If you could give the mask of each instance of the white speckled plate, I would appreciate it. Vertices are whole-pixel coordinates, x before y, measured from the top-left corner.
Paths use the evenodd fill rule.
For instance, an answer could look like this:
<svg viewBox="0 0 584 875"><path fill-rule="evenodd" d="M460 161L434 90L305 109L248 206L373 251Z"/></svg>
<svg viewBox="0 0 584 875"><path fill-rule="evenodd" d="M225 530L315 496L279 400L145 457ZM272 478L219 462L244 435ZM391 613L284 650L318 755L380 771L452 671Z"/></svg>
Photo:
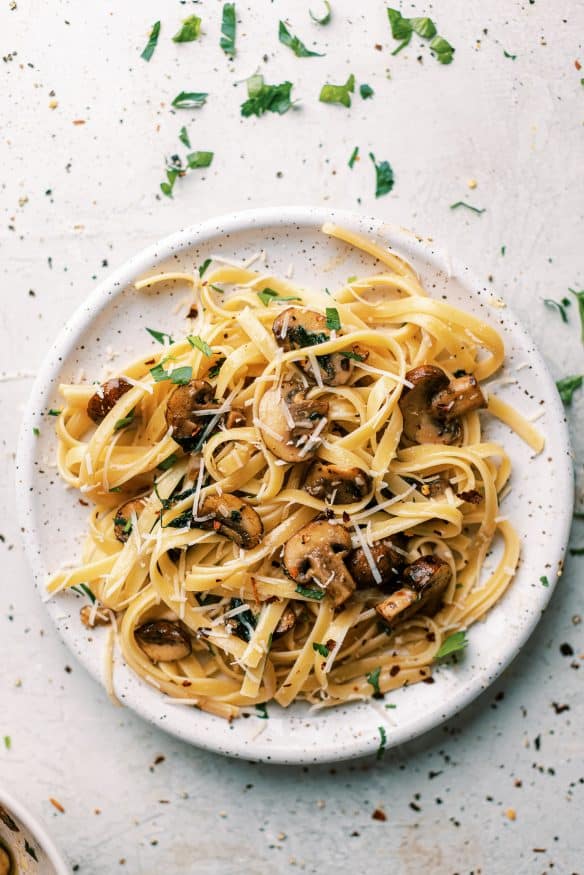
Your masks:
<svg viewBox="0 0 584 875"><path fill-rule="evenodd" d="M390 747L413 738L453 715L486 688L516 655L535 626L552 593L567 543L573 499L572 465L564 412L553 382L537 349L508 309L492 306L492 294L429 241L377 220L323 209L295 207L252 211L214 219L176 233L139 254L98 287L66 325L39 372L24 421L18 453L17 478L21 523L36 585L42 594L48 574L78 555L88 515L75 494L60 482L53 464L56 442L47 409L60 406L56 387L62 381L100 378L106 366L119 368L153 342L143 329L148 325L168 332L181 331L177 307L187 289L176 282L147 293L134 291L133 280L159 270L191 270L212 253L240 260L266 248L269 268L284 275L292 263L296 282L333 287L349 276L373 270L373 260L322 234L319 229L326 219L378 238L413 262L431 296L442 297L496 326L503 334L507 351L505 370L497 376L514 376L518 382L498 390L504 399L528 415L540 414L537 425L546 435L546 448L538 457L502 424L488 420L487 435L504 443L513 462L513 488L501 507L520 532L523 556L518 574L504 598L483 621L470 629L468 650L458 665L440 665L432 685L420 684L390 694L396 709L386 710L377 703L354 703L346 707L311 714L303 704L285 710L270 704L268 720L254 716L229 723L191 708L171 704L117 662L114 684L121 701L154 724L188 741L228 755L275 762L311 762L344 759L377 751L382 725ZM102 681L104 630L86 631L79 621L80 598L69 592L47 603L47 609L67 645L95 677ZM108 358L108 347L119 353L113 364ZM547 588L539 582L544 574L550 580Z"/></svg>
<svg viewBox="0 0 584 875"><path fill-rule="evenodd" d="M16 800L0 787L0 846L8 849L14 867L10 870L16 875L68 875L70 870L44 827Z"/></svg>

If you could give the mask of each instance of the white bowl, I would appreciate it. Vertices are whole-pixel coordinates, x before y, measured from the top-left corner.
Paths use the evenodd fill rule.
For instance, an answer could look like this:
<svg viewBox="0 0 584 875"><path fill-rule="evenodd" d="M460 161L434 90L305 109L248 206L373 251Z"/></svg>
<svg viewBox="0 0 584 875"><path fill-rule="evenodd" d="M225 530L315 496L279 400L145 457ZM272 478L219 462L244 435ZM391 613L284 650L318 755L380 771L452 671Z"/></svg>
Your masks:
<svg viewBox="0 0 584 875"><path fill-rule="evenodd" d="M170 332L180 329L174 306L186 296L179 282L149 293L134 291L133 280L167 268L189 270L213 253L242 260L265 247L270 269L283 275L292 263L295 281L334 288L349 276L373 269L371 259L320 233L320 226L329 220L380 239L413 262L431 296L441 296L492 324L503 334L507 351L504 375L514 375L519 382L497 390L504 399L527 414L542 414L537 423L546 436L546 449L537 457L503 425L487 417L487 435L504 443L513 463L513 488L501 511L513 521L522 539L522 561L516 577L505 596L484 621L470 628L468 650L459 664L438 666L433 685L420 684L390 694L396 710L386 710L377 703L360 703L312 714L301 704L285 710L270 704L268 720L254 716L229 723L188 707L171 704L120 664L115 668L116 690L121 700L151 722L192 743L229 755L276 762L330 761L376 752L383 726L389 747L402 743L446 720L484 690L516 655L535 626L552 593L565 551L571 518L573 495L572 463L564 412L553 381L535 346L508 308L494 308L492 294L430 241L375 219L332 210L293 207L250 211L207 221L180 231L138 254L96 289L66 325L40 369L24 421L18 450L17 479L21 523L36 585L42 594L48 574L78 555L88 513L78 505L78 496L59 482L55 467L48 467L57 447L51 421L42 412L59 405L58 382L75 380L82 368L87 379L98 379L107 362L106 347L121 352L113 366L119 368L153 342L143 329L147 326ZM102 681L104 630L86 631L79 621L80 599L71 592L47 602L47 608L64 641L94 676ZM544 574L550 580L547 588L539 582ZM41 437L34 437L33 427L41 429Z"/></svg>
<svg viewBox="0 0 584 875"><path fill-rule="evenodd" d="M12 858L14 871L19 875L69 875L70 870L43 826L16 800L0 787L0 845L8 848Z"/></svg>

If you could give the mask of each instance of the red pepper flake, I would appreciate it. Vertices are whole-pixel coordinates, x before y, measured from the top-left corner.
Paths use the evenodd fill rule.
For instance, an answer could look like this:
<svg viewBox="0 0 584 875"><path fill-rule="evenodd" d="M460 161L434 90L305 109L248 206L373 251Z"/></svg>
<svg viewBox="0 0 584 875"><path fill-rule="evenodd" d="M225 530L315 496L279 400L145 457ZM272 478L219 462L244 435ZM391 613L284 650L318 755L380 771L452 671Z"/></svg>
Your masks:
<svg viewBox="0 0 584 875"><path fill-rule="evenodd" d="M387 821L387 816L385 812L380 808L376 808L371 815L372 819L383 822Z"/></svg>
<svg viewBox="0 0 584 875"><path fill-rule="evenodd" d="M219 531L221 527L221 523L217 520L213 521L213 528L215 531Z"/></svg>
<svg viewBox="0 0 584 875"><path fill-rule="evenodd" d="M383 47L381 44L375 44L374 46L375 50L380 51L382 51Z"/></svg>
<svg viewBox="0 0 584 875"><path fill-rule="evenodd" d="M87 124L86 123L86 121L82 119L77 119L73 120L73 125L78 126Z"/></svg>
<svg viewBox="0 0 584 875"><path fill-rule="evenodd" d="M579 71L581 70L582 66L578 59L576 59L574 63L576 70Z"/></svg>
<svg viewBox="0 0 584 875"><path fill-rule="evenodd" d="M53 806L56 809L61 813L65 813L65 809L61 804L59 801L52 797L49 797L49 801Z"/></svg>

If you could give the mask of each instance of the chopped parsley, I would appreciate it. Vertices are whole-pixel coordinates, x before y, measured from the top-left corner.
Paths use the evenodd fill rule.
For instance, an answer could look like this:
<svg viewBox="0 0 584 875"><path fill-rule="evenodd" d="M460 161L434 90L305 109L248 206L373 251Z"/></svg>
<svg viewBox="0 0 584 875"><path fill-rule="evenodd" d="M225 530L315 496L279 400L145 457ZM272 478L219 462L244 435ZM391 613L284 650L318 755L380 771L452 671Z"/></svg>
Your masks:
<svg viewBox="0 0 584 875"><path fill-rule="evenodd" d="M208 376L213 378L218 376L219 373L223 364L225 363L226 359L222 357L211 367L210 367L208 372Z"/></svg>
<svg viewBox="0 0 584 875"><path fill-rule="evenodd" d="M25 845L25 849L28 855L33 858L36 862L38 862L38 858L34 847L30 844L26 838L25 838L24 843Z"/></svg>
<svg viewBox="0 0 584 875"><path fill-rule="evenodd" d="M565 307L571 303L568 299L564 299L560 302L556 301L553 299L544 299L543 301L544 305L550 309L554 309L558 311L560 315L563 322L568 323L568 318Z"/></svg>
<svg viewBox="0 0 584 875"><path fill-rule="evenodd" d="M584 290L577 291L573 289L569 288L570 293L576 297L578 303L578 307L581 324L581 339L584 344Z"/></svg>
<svg viewBox="0 0 584 875"><path fill-rule="evenodd" d="M35 436L38 437L40 436L40 429L37 427L33 427L32 431Z"/></svg>
<svg viewBox="0 0 584 875"><path fill-rule="evenodd" d="M312 20L316 23L323 26L327 25L331 19L331 8L330 4L328 0L324 0L325 14L319 18L320 17L315 16L313 12L309 9L309 14Z"/></svg>
<svg viewBox="0 0 584 875"><path fill-rule="evenodd" d="M189 136L187 130L184 125L180 130L179 135L179 139L187 149L191 147Z"/></svg>
<svg viewBox="0 0 584 875"><path fill-rule="evenodd" d="M383 694L380 689L379 684L379 680L381 669L381 667L378 667L366 675L366 679L369 684L373 687L374 692L373 697L378 699L383 698Z"/></svg>
<svg viewBox="0 0 584 875"><path fill-rule="evenodd" d="M236 28L236 15L234 3L225 3L223 7L220 44L221 49L227 54L233 56L236 52L235 44Z"/></svg>
<svg viewBox="0 0 584 875"><path fill-rule="evenodd" d="M255 74L247 80L248 99L241 106L241 116L248 117L255 115L259 117L268 111L277 113L281 115L288 111L292 105L291 98L292 83L288 81L275 85L269 85L264 82L264 78L259 74Z"/></svg>
<svg viewBox="0 0 584 875"><path fill-rule="evenodd" d="M365 100L371 98L374 94L374 90L368 84L364 83L359 86L359 90L361 98Z"/></svg>
<svg viewBox="0 0 584 875"><path fill-rule="evenodd" d="M453 59L453 55L455 50L448 41L437 34L430 42L430 49L434 54L438 62L442 64L447 65L451 63Z"/></svg>
<svg viewBox="0 0 584 875"><path fill-rule="evenodd" d="M373 153L369 153L369 156L374 165L376 174L376 184L375 197L377 198L391 192L394 184L394 177L392 168L388 161L376 162L375 157Z"/></svg>
<svg viewBox="0 0 584 875"><path fill-rule="evenodd" d="M176 108L183 109L199 108L205 104L209 93L201 92L189 92L181 91L174 99L171 105Z"/></svg>
<svg viewBox="0 0 584 875"><path fill-rule="evenodd" d="M114 519L114 525L120 527L124 534L130 534L132 530L132 523L131 519L127 519L121 515L120 517L116 516Z"/></svg>
<svg viewBox="0 0 584 875"><path fill-rule="evenodd" d="M256 704L255 707L256 712L259 719L269 719L269 716L266 703Z"/></svg>
<svg viewBox="0 0 584 875"><path fill-rule="evenodd" d="M163 362L149 370L155 382L160 382L170 380L173 384L180 385L186 385L192 378L192 367L188 366L180 367L170 372L166 371L163 366Z"/></svg>
<svg viewBox="0 0 584 875"><path fill-rule="evenodd" d="M539 578L541 584L545 587L549 587L549 581L547 577L547 576L544 575Z"/></svg>
<svg viewBox="0 0 584 875"><path fill-rule="evenodd" d="M202 278L211 263L212 260L208 257L199 267L198 269L199 277Z"/></svg>
<svg viewBox="0 0 584 875"><path fill-rule="evenodd" d="M56 417L60 415L62 411L59 409L56 409L52 408L48 410L48 414L49 416Z"/></svg>
<svg viewBox="0 0 584 875"><path fill-rule="evenodd" d="M114 426L114 431L116 432L130 425L134 422L135 411L136 410L132 409L127 416L124 417L117 421Z"/></svg>
<svg viewBox="0 0 584 875"><path fill-rule="evenodd" d="M158 464L158 469L165 471L171 468L177 462L178 458L177 454L173 453Z"/></svg>
<svg viewBox="0 0 584 875"><path fill-rule="evenodd" d="M236 625L236 629L235 634L244 640L249 642L255 630L256 624L255 618L251 610L247 609L232 618ZM239 598L232 598L230 604L231 608L236 608L241 607L245 603Z"/></svg>
<svg viewBox="0 0 584 875"><path fill-rule="evenodd" d="M213 355L213 351L211 347L203 340L199 336L193 335L187 336L187 340L192 347L197 349L202 352L205 356L209 357Z"/></svg>
<svg viewBox="0 0 584 875"><path fill-rule="evenodd" d="M291 49L297 57L311 57L322 56L320 53L314 52L308 49L302 41L296 36L292 35L282 20L280 20L278 34L280 42Z"/></svg>
<svg viewBox="0 0 584 875"><path fill-rule="evenodd" d="M357 353L353 351L343 351L339 354L344 357L358 362L362 362L366 360L366 357Z"/></svg>
<svg viewBox="0 0 584 875"><path fill-rule="evenodd" d="M171 39L176 43L191 42L197 40L200 35L201 29L201 18L195 15L192 15L183 20L181 28Z"/></svg>
<svg viewBox="0 0 584 875"><path fill-rule="evenodd" d="M11 737L7 735L5 735L3 741L4 739L4 744L6 749L9 750L11 749Z"/></svg>
<svg viewBox="0 0 584 875"><path fill-rule="evenodd" d="M327 646L321 643L313 642L312 646L314 651L318 653L322 656L326 658L329 654L329 650Z"/></svg>
<svg viewBox="0 0 584 875"><path fill-rule="evenodd" d="M510 59L514 61L517 57L517 55L516 54L512 54L504 50L503 53L505 58L506 58Z"/></svg>
<svg viewBox="0 0 584 875"><path fill-rule="evenodd" d="M307 598L313 599L319 601L323 598L325 594L324 590L321 590L297 585L296 590L297 593Z"/></svg>
<svg viewBox="0 0 584 875"><path fill-rule="evenodd" d="M378 726L378 730L380 738L380 741L376 756L376 758L378 761L382 759L385 753L387 741L387 738L385 728L382 726Z"/></svg>
<svg viewBox="0 0 584 875"><path fill-rule="evenodd" d="M340 317L337 308L330 308L326 307L326 322L328 330L340 330L341 326Z"/></svg>
<svg viewBox="0 0 584 875"><path fill-rule="evenodd" d="M356 146L353 151L348 162L348 166L352 169L356 160L358 159L359 155L359 146Z"/></svg>
<svg viewBox="0 0 584 875"><path fill-rule="evenodd" d="M456 209L460 207L463 207L477 214L481 214L485 212L487 208L477 208L467 203L462 201L458 201L450 205L450 209Z"/></svg>
<svg viewBox="0 0 584 875"><path fill-rule="evenodd" d="M173 338L167 333L152 329L147 327L146 330L159 344L165 345L174 343Z"/></svg>
<svg viewBox="0 0 584 875"><path fill-rule="evenodd" d="M458 631L450 635L444 640L435 656L435 659L440 659L460 651L464 650L468 643L466 636L466 632L464 630Z"/></svg>
<svg viewBox="0 0 584 875"><path fill-rule="evenodd" d="M269 306L271 301L299 301L302 299L297 296L282 296L274 290L268 287L257 293L259 298L265 306Z"/></svg>
<svg viewBox="0 0 584 875"><path fill-rule="evenodd" d="M161 26L161 22L158 21L153 24L148 41L141 55L141 58L148 62L149 62L157 45Z"/></svg>
<svg viewBox="0 0 584 875"><path fill-rule="evenodd" d="M351 105L351 93L354 93L355 87L355 76L351 74L344 85L335 85L327 83L323 85L319 97L319 101L333 104L337 103L349 108Z"/></svg>
<svg viewBox="0 0 584 875"><path fill-rule="evenodd" d="M393 38L401 42L391 54L396 55L409 44L414 33L423 38L431 40L429 47L440 64L450 64L453 59L454 49L447 40L438 34L435 23L428 17L415 17L410 19L403 17L398 9L388 8L387 12Z"/></svg>
<svg viewBox="0 0 584 875"><path fill-rule="evenodd" d="M187 166L191 169L210 167L214 156L214 152L204 151L196 151L188 154L186 157Z"/></svg>
<svg viewBox="0 0 584 875"><path fill-rule="evenodd" d="M505 256L506 252L506 246L504 245L502 245L500 251L502 256Z"/></svg>
<svg viewBox="0 0 584 875"><path fill-rule="evenodd" d="M572 548L568 551L571 553L569 554L574 556L579 555L584 555L584 547L579 547L581 548Z"/></svg>
<svg viewBox="0 0 584 875"><path fill-rule="evenodd" d="M556 384L561 400L565 406L571 406L574 392L582 386L584 377L581 375L574 375L572 376L568 376L556 382Z"/></svg>

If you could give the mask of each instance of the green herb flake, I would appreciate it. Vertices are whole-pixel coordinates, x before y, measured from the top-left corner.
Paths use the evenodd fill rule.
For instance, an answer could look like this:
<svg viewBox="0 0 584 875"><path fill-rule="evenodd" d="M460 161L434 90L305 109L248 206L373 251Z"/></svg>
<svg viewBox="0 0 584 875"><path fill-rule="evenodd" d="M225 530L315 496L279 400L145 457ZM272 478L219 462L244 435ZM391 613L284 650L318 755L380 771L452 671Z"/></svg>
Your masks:
<svg viewBox="0 0 584 875"><path fill-rule="evenodd" d="M359 90L361 98L365 100L371 98L374 94L374 90L368 84L364 83L359 86Z"/></svg>
<svg viewBox="0 0 584 875"><path fill-rule="evenodd" d="M274 290L268 287L257 293L259 298L266 307L273 301L287 302L290 301L302 301L298 296L282 296Z"/></svg>
<svg viewBox="0 0 584 875"><path fill-rule="evenodd" d="M275 85L269 85L264 82L263 76L255 74L247 80L248 99L241 106L241 116L248 117L255 115L259 117L266 112L272 112L282 115L292 107L291 97L292 83L288 81Z"/></svg>
<svg viewBox="0 0 584 875"><path fill-rule="evenodd" d="M375 197L378 198L392 191L394 183L394 175L391 165L386 161L376 162L375 157L373 153L369 153L369 156L374 165L376 174L376 184Z"/></svg>
<svg viewBox="0 0 584 875"><path fill-rule="evenodd" d="M178 460L177 454L173 453L158 464L158 468L163 471L169 470Z"/></svg>
<svg viewBox="0 0 584 875"><path fill-rule="evenodd" d="M190 149L191 145L189 137L188 132L184 125L180 130L179 135L179 139L185 146Z"/></svg>
<svg viewBox="0 0 584 875"><path fill-rule="evenodd" d="M569 288L570 293L576 297L578 305L578 309L581 323L581 338L583 344L584 342L584 290L577 291L573 289Z"/></svg>
<svg viewBox="0 0 584 875"><path fill-rule="evenodd" d="M115 423L114 427L114 431L116 432L130 425L134 422L135 411L131 410L127 416L122 418Z"/></svg>
<svg viewBox="0 0 584 875"><path fill-rule="evenodd" d="M211 367L209 368L208 373L209 377L213 378L218 376L222 366L226 360L223 356Z"/></svg>
<svg viewBox="0 0 584 875"><path fill-rule="evenodd" d="M327 646L321 643L313 642L312 646L314 651L318 653L325 658L329 656L329 650Z"/></svg>
<svg viewBox="0 0 584 875"><path fill-rule="evenodd" d="M388 703L383 706L387 709L396 709L397 707L398 706L394 703Z"/></svg>
<svg viewBox="0 0 584 875"><path fill-rule="evenodd" d="M584 547L579 547L581 548L570 548L569 553L573 556L584 555Z"/></svg>
<svg viewBox="0 0 584 875"><path fill-rule="evenodd" d="M208 258L200 265L198 269L199 277L202 278L211 263L212 259Z"/></svg>
<svg viewBox="0 0 584 875"><path fill-rule="evenodd" d="M165 370L162 363L160 363L153 368L149 370L155 382L161 382L169 380L176 385L186 385L192 378L192 366L186 366L180 367L170 372Z"/></svg>
<svg viewBox="0 0 584 875"><path fill-rule="evenodd" d="M330 4L328 0L324 0L325 12L324 16L318 17L310 10L309 11L310 18L317 24L324 26L330 22L332 13Z"/></svg>
<svg viewBox="0 0 584 875"><path fill-rule="evenodd" d="M348 108L351 106L351 93L354 93L355 87L355 76L351 74L344 85L335 85L327 83L323 85L319 97L320 102L334 104L340 104Z"/></svg>
<svg viewBox="0 0 584 875"><path fill-rule="evenodd" d="M33 858L36 862L38 862L38 858L35 850L33 846L29 843L27 839L25 838L24 842L25 846L25 850L29 856Z"/></svg>
<svg viewBox="0 0 584 875"><path fill-rule="evenodd" d="M477 214L481 214L485 212L487 208L477 208L467 203L462 201L458 201L450 205L450 209L456 209L460 207L463 207Z"/></svg>
<svg viewBox="0 0 584 875"><path fill-rule="evenodd" d="M187 155L186 158L187 165L190 169L203 168L209 167L211 164L214 156L214 152L204 151L196 151Z"/></svg>
<svg viewBox="0 0 584 875"><path fill-rule="evenodd" d="M59 409L56 409L52 408L48 410L48 415L54 417L60 416L59 415L63 412Z"/></svg>
<svg viewBox="0 0 584 875"><path fill-rule="evenodd" d="M120 493L121 491L121 486L115 486L117 487L110 488L109 491L111 493Z"/></svg>
<svg viewBox="0 0 584 875"><path fill-rule="evenodd" d="M307 598L319 601L323 598L325 594L324 590L320 590L301 586L302 585L297 585L296 590L297 593Z"/></svg>
<svg viewBox="0 0 584 875"><path fill-rule="evenodd" d="M556 382L556 384L561 400L565 406L570 406L572 403L574 391L582 387L584 377L581 375L574 375L572 376L568 376Z"/></svg>
<svg viewBox="0 0 584 875"><path fill-rule="evenodd" d="M359 146L356 146L353 151L348 162L349 169L350 167L352 170L356 160L358 160L359 156Z"/></svg>
<svg viewBox="0 0 584 875"><path fill-rule="evenodd" d="M540 583L545 587L549 587L549 581L547 576L544 575L539 578Z"/></svg>
<svg viewBox="0 0 584 875"><path fill-rule="evenodd" d="M173 339L168 333L155 330L147 327L146 330L157 342L163 345L169 345L174 343Z"/></svg>
<svg viewBox="0 0 584 875"><path fill-rule="evenodd" d="M413 30L416 34L425 39L432 39L437 33L436 27L433 21L427 17L417 17L409 20Z"/></svg>
<svg viewBox="0 0 584 875"><path fill-rule="evenodd" d="M33 427L32 431L35 436L38 437L40 436L40 429L37 427Z"/></svg>
<svg viewBox="0 0 584 875"><path fill-rule="evenodd" d="M464 650L468 643L465 630L461 630L449 635L443 642L435 656L435 659L441 659L454 653Z"/></svg>
<svg viewBox="0 0 584 875"><path fill-rule="evenodd" d="M341 323L339 314L337 308L330 308L326 307L326 322L328 330L341 330Z"/></svg>
<svg viewBox="0 0 584 875"><path fill-rule="evenodd" d="M447 65L451 63L453 59L453 55L455 50L448 41L437 34L431 41L429 46L431 51L435 54L437 61L442 64Z"/></svg>
<svg viewBox="0 0 584 875"><path fill-rule="evenodd" d="M387 12L393 38L401 42L391 54L396 55L410 43L413 33L415 33L422 38L431 40L429 47L440 64L450 64L453 59L454 49L447 40L438 34L435 23L428 17L415 17L410 19L404 18L397 9L388 8Z"/></svg>
<svg viewBox="0 0 584 875"><path fill-rule="evenodd" d="M269 716L266 703L256 704L255 707L257 714L256 716L260 719L269 719Z"/></svg>
<svg viewBox="0 0 584 875"><path fill-rule="evenodd" d="M5 735L3 739L6 750L10 750L12 742L11 741L11 737L7 735Z"/></svg>
<svg viewBox="0 0 584 875"><path fill-rule="evenodd" d="M89 587L86 584L82 583L77 586L69 587L78 594L83 596L84 595L88 597L92 603L95 603L96 599L95 595Z"/></svg>
<svg viewBox="0 0 584 875"><path fill-rule="evenodd" d="M543 301L544 305L550 309L558 310L559 313L563 322L568 324L568 316L566 312L564 302L559 302L552 299L544 299Z"/></svg>
<svg viewBox="0 0 584 875"><path fill-rule="evenodd" d="M396 55L410 43L413 31L413 28L410 20L403 17L398 9L387 8L387 13L393 38L400 41L400 45L392 52L392 56Z"/></svg>
<svg viewBox="0 0 584 875"><path fill-rule="evenodd" d="M502 256L505 256L506 252L506 246L504 245L502 245L500 251Z"/></svg>
<svg viewBox="0 0 584 875"><path fill-rule="evenodd" d="M181 91L174 99L171 105L176 108L181 109L187 109L198 108L204 105L208 96L208 93L202 92L189 92Z"/></svg>
<svg viewBox="0 0 584 875"><path fill-rule="evenodd" d="M366 357L357 353L353 351L341 351L341 356L358 362L362 362L366 360Z"/></svg>
<svg viewBox="0 0 584 875"><path fill-rule="evenodd" d="M386 750L387 738L385 728L382 726L378 726L378 730L380 738L380 743L376 755L376 759L379 761L383 759Z"/></svg>
<svg viewBox="0 0 584 875"><path fill-rule="evenodd" d="M173 42L178 43L191 42L197 40L201 32L201 18L195 15L193 15L183 20L181 28L172 38Z"/></svg>
<svg viewBox="0 0 584 875"><path fill-rule="evenodd" d="M383 698L383 694L380 689L379 684L379 680L381 669L381 667L378 667L366 675L366 679L368 683L372 686L374 690L373 695L374 698Z"/></svg>
<svg viewBox="0 0 584 875"><path fill-rule="evenodd" d="M234 56L236 52L235 44L236 30L236 12L234 3L225 3L223 7L220 44L221 49L230 56Z"/></svg>
<svg viewBox="0 0 584 875"><path fill-rule="evenodd" d="M298 37L291 34L284 22L280 19L279 24L278 38L280 42L291 49L297 57L322 57L320 53L314 52L308 49L305 45Z"/></svg>
<svg viewBox="0 0 584 875"><path fill-rule="evenodd" d="M141 58L148 62L149 62L157 45L161 26L161 22L158 21L153 24L148 41L141 55Z"/></svg>
<svg viewBox="0 0 584 875"><path fill-rule="evenodd" d="M193 335L188 335L187 340L192 347L197 349L202 352L205 356L209 357L213 355L213 351L211 347L203 340L199 336Z"/></svg>
<svg viewBox="0 0 584 875"><path fill-rule="evenodd" d="M507 58L513 60L513 61L516 60L517 56L516 54L512 54L504 50L503 53L505 58Z"/></svg>

